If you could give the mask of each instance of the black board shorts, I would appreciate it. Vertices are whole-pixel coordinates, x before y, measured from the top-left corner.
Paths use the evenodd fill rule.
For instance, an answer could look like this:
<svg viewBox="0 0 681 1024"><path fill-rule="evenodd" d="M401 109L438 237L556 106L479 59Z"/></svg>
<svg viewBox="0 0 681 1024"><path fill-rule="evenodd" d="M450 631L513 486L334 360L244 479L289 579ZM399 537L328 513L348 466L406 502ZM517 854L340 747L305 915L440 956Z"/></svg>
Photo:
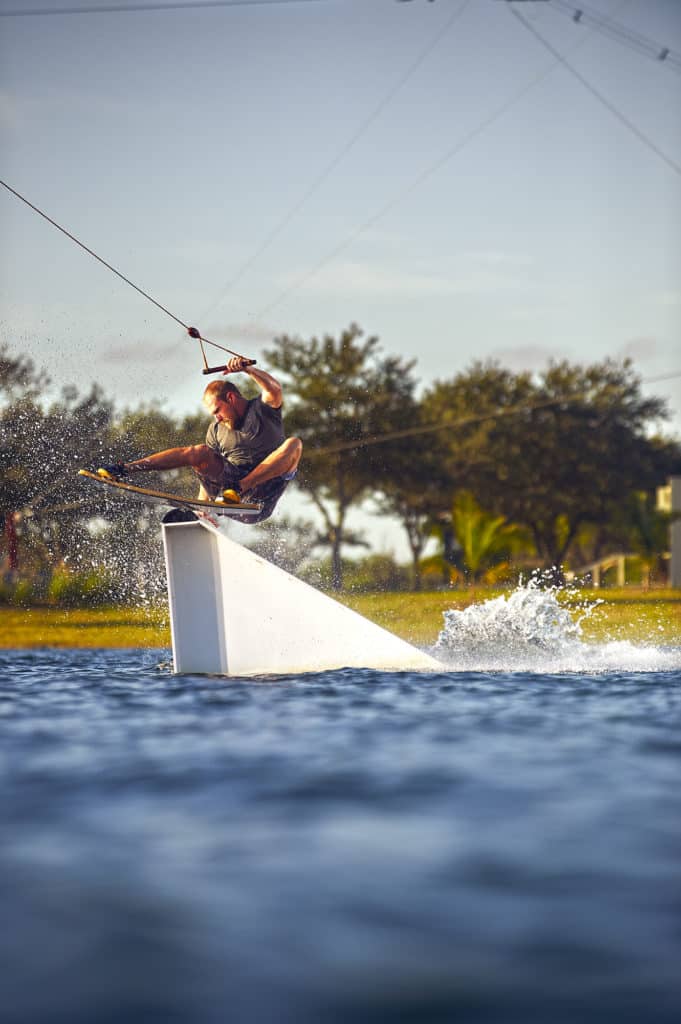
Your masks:
<svg viewBox="0 0 681 1024"><path fill-rule="evenodd" d="M241 522L263 522L270 517L280 499L296 474L295 473L286 473L282 476L276 476L271 480L267 480L263 483L259 483L250 490L246 490L242 496L242 501L249 502L262 502L262 507L257 516L239 515L233 515L228 518Z"/></svg>
<svg viewBox="0 0 681 1024"><path fill-rule="evenodd" d="M295 477L297 472L293 471L265 482L242 494L242 500L246 502L262 502L262 510L256 517L238 516L232 516L231 518L240 522L255 524L264 521L272 515L277 504L291 480Z"/></svg>
<svg viewBox="0 0 681 1024"><path fill-rule="evenodd" d="M199 473L197 475L204 489L213 501L220 492L229 489L237 490L241 495L243 501L262 503L262 511L256 516L229 516L234 521L255 524L268 519L272 514L278 502L289 483L296 476L296 470L274 478L245 492L241 492L240 479L250 471L246 469L240 469L224 461L221 481L212 480Z"/></svg>

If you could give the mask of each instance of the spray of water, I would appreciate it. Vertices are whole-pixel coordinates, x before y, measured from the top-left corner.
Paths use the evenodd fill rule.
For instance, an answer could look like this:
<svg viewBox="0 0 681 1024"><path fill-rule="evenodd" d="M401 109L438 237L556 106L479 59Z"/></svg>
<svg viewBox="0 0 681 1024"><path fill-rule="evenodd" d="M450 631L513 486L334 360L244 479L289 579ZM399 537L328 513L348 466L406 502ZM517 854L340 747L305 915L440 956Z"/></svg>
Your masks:
<svg viewBox="0 0 681 1024"><path fill-rule="evenodd" d="M583 623L603 601L583 597L572 587L569 592L569 609L562 601L568 588L549 583L548 578L536 573L526 582L521 582L511 594L472 605L461 611L452 609L444 613L444 626L431 653L451 669L491 671L526 671L547 673L632 671L639 672L666 671L681 667L681 647L666 647L653 644L634 644L625 640L615 640L602 643L586 643L582 634Z"/></svg>

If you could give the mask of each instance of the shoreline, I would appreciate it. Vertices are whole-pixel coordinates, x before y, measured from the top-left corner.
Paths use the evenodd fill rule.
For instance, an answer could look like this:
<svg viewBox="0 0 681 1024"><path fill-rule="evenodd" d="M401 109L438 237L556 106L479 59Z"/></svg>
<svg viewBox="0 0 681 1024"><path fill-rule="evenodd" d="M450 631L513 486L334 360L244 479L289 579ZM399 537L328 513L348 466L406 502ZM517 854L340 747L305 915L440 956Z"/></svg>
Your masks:
<svg viewBox="0 0 681 1024"><path fill-rule="evenodd" d="M63 608L0 606L0 649L65 648L171 648L169 616L166 605L145 607ZM625 640L638 643L681 645L681 591L666 589L645 592L624 590L593 590L561 595L561 602L578 615L583 615L584 607L599 604L581 622L582 638L586 643ZM450 609L460 610L512 592L480 589L475 592L454 591L341 594L336 599L382 627L419 646L428 646L434 643L442 626L442 613Z"/></svg>

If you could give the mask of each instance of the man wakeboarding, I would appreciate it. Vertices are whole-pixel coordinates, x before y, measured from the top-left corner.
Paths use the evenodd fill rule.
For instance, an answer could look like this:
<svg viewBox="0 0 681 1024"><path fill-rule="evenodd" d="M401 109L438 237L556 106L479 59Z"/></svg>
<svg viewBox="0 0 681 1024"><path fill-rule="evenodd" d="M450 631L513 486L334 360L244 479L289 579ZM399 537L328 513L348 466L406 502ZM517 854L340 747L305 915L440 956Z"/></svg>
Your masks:
<svg viewBox="0 0 681 1024"><path fill-rule="evenodd" d="M103 479L123 480L138 472L161 471L190 467L200 480L199 499L223 501L230 504L249 502L262 503L262 509L256 517L242 518L244 522L257 523L269 518L288 484L295 476L302 453L302 441L296 437L285 438L282 420L283 389L277 380L242 357L234 356L225 366L224 375L245 372L259 387L261 394L253 399L247 400L231 381L213 380L205 389L202 401L213 421L207 432L205 444L168 449L131 462L108 465L96 470Z"/></svg>

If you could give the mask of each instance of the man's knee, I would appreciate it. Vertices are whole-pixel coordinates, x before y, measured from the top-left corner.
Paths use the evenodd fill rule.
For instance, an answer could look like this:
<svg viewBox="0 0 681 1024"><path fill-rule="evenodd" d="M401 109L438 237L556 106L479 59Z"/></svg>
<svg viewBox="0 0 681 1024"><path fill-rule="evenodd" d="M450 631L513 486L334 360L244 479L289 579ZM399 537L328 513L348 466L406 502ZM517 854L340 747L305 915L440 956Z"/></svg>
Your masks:
<svg viewBox="0 0 681 1024"><path fill-rule="evenodd" d="M301 439L297 437L292 437L287 439L287 443L291 461L291 469L295 469L297 466L301 458L303 449L303 444Z"/></svg>
<svg viewBox="0 0 681 1024"><path fill-rule="evenodd" d="M198 472L205 472L210 469L214 469L220 466L222 461L215 451L204 444L199 445L189 446L185 449L187 464L194 470Z"/></svg>

